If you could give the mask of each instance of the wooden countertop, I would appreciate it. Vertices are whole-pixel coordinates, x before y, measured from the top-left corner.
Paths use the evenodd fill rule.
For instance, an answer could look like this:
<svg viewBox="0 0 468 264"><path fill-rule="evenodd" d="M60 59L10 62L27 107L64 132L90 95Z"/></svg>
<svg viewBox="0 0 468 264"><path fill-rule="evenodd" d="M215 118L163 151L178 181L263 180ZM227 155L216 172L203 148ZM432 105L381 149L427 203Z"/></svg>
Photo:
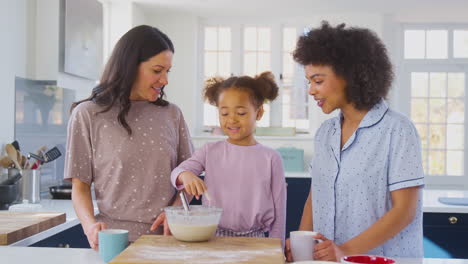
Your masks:
<svg viewBox="0 0 468 264"><path fill-rule="evenodd" d="M38 233L65 222L66 218L65 213L54 213L32 212L22 212L0 211L0 245L8 245L15 242Z"/></svg>
<svg viewBox="0 0 468 264"><path fill-rule="evenodd" d="M189 263L193 264L198 263L222 263L226 264L231 263L248 263L269 264L284 263L284 256L282 251L280 239L272 238L230 237L215 237L206 242L184 242L176 240L173 236L149 235L144 235L138 239L109 263L116 264L160 263L175 264Z"/></svg>

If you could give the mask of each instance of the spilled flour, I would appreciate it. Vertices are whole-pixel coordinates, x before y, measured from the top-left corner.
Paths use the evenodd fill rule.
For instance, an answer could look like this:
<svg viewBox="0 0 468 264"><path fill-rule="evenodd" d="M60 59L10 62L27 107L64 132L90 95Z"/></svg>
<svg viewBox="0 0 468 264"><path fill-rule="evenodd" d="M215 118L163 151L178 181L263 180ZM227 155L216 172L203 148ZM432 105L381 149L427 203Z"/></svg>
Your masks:
<svg viewBox="0 0 468 264"><path fill-rule="evenodd" d="M188 248L186 245L178 245L170 247L162 247L153 245L149 246L145 245L139 245L138 247L134 247L131 256L127 255L125 257L126 261L134 263L148 263L153 262L162 263L176 261L182 261L185 263L201 264L220 263L254 263L256 258L261 257L273 256L282 253L281 249L246 250L233 249L235 250L224 249L206 250Z"/></svg>

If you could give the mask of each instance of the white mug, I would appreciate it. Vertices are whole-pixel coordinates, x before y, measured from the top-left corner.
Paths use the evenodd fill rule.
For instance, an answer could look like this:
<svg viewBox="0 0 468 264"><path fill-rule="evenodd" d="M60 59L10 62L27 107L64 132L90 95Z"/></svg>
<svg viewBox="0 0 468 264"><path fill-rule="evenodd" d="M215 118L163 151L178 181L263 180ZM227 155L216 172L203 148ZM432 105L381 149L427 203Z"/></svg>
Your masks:
<svg viewBox="0 0 468 264"><path fill-rule="evenodd" d="M290 233L290 244L293 261L313 260L314 247L318 243L323 242L319 239L313 238L319 233L311 231L294 231Z"/></svg>

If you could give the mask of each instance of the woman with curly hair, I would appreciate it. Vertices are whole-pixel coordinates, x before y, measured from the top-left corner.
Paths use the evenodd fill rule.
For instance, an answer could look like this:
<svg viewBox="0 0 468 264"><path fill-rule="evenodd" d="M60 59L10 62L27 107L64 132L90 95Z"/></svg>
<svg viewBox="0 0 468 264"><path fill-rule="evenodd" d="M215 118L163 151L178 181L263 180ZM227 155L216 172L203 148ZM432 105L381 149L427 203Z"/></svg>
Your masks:
<svg viewBox="0 0 468 264"><path fill-rule="evenodd" d="M311 183L311 190L305 205L299 229L319 231L317 238L323 241L314 247L314 259L335 261L346 255L365 254L382 255L390 257L423 257L422 237L422 187L424 183L421 155L420 139L412 122L405 116L390 109L384 101L390 88L393 77L392 66L383 43L371 30L360 28L346 28L344 24L333 27L323 21L321 27L310 31L299 39L294 54L294 59L305 67L306 78L310 81L309 92L323 112L327 114L340 109L339 115L324 122L316 133L314 141L314 157L310 165ZM285 256L291 261L289 241L287 241Z"/></svg>

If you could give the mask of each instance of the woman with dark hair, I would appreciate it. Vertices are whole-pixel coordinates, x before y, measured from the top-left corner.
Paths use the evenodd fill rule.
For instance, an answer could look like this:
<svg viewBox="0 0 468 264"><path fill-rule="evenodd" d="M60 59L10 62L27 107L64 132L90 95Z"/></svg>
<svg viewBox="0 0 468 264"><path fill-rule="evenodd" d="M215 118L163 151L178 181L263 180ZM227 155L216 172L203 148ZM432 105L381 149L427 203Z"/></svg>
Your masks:
<svg viewBox="0 0 468 264"><path fill-rule="evenodd" d="M169 233L162 208L179 202L170 181L170 172L181 162L190 157L193 149L187 125L179 108L163 99L165 87L168 83L168 74L172 66L173 44L167 36L156 28L143 25L132 29L122 36L116 45L105 69L99 84L94 88L90 97L72 105L72 111L68 127L67 150L65 162L65 179L72 181L73 186L72 197L75 210L80 220L91 247L96 250L98 246L97 233L104 228L116 228L129 230L129 240L133 241L141 235L155 230L159 233ZM94 182L94 190L100 215L94 216L90 187ZM155 228L164 223L164 230Z"/></svg>
<svg viewBox="0 0 468 264"><path fill-rule="evenodd" d="M321 27L310 31L299 39L294 54L294 59L305 67L306 78L310 81L309 92L323 112L327 114L340 109L339 115L324 122L316 133L314 141L314 157L310 165L311 190L305 204L299 229L319 231L316 238L324 241L314 247L314 259L338 261L345 255L365 254L380 255L391 257L410 257L419 258L423 256L422 241L422 221L421 196L424 179L421 156L420 140L414 125L407 117L390 109L384 100L390 88L393 77L392 67L385 46L371 30L360 28L345 28L344 24L333 27L324 21ZM287 241L285 256L291 261L289 241Z"/></svg>

